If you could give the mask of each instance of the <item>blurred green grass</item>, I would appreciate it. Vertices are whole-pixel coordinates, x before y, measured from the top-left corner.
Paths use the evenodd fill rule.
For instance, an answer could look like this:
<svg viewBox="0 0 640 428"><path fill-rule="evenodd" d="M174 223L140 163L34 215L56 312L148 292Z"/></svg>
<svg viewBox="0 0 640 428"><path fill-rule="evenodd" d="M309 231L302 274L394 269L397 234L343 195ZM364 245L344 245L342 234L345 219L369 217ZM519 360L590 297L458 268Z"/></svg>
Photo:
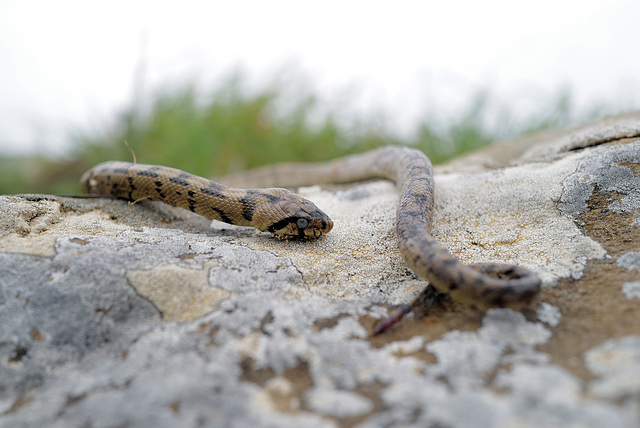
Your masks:
<svg viewBox="0 0 640 428"><path fill-rule="evenodd" d="M140 107L145 100L134 99L106 131L79 129L69 135L73 148L68 158L62 161L41 158L15 159L0 158L0 194L27 193L80 194L78 179L87 168L106 160L131 160L131 154L124 141L133 149L140 163L169 165L205 177L219 176L271 163L298 161L321 161L389 144L405 144L419 148L437 163L486 146L493 142L540 130L566 125L572 119L570 96L564 92L538 113L516 124L510 117L506 106L500 120L491 127L487 125L487 117L490 113L490 95L485 91L474 95L465 111L456 118L445 120L425 112L425 117L410 136L400 136L389 128L383 115L363 119L352 116L347 119L321 103L315 94L302 91L292 94L276 84L256 92L249 92L242 78L236 73L211 90L204 90L195 83L155 92L144 109Z"/></svg>

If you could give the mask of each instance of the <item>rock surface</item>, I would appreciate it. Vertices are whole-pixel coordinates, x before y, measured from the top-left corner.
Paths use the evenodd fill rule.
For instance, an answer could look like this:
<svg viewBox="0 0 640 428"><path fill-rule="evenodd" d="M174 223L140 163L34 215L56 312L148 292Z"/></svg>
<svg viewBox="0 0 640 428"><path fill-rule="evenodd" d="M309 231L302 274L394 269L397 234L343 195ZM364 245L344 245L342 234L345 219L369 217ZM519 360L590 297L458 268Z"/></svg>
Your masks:
<svg viewBox="0 0 640 428"><path fill-rule="evenodd" d="M514 262L530 267L543 279L544 289L530 307L520 312L499 308L484 313L446 300L422 314L413 314L383 336L369 337L373 327L393 305L410 300L426 283L406 269L396 247L393 223L397 195L391 182L379 181L336 187L299 189L334 219L334 230L317 242L282 242L254 230L210 222L191 213L159 204L35 195L1 196L0 206L0 426L183 427L210 426L336 427L425 426L452 427L545 426L640 427L640 114L632 114L497 146L436 168L436 215L433 234L461 260Z"/></svg>

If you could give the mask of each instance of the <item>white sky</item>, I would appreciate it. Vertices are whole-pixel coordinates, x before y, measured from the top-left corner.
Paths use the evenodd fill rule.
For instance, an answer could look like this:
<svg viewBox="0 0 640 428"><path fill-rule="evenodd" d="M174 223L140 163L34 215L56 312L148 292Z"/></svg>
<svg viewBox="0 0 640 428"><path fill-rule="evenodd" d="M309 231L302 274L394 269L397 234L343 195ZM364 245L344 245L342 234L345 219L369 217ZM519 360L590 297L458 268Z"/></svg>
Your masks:
<svg viewBox="0 0 640 428"><path fill-rule="evenodd" d="M595 101L618 102L640 108L640 3L626 0L547 0L347 1L314 2L273 0L156 2L148 1L0 0L0 153L61 153L70 129L106 127L118 111L131 100L136 66L144 62L144 89L182 82L193 76L208 84L241 66L255 83L266 82L290 68L308 78L312 89L328 99L349 98L355 108L365 112L383 109L391 113L391 126L409 128L428 105L456 110L478 89L487 88L500 99L523 111L557 94L560 88L570 88L579 106L585 107Z"/></svg>

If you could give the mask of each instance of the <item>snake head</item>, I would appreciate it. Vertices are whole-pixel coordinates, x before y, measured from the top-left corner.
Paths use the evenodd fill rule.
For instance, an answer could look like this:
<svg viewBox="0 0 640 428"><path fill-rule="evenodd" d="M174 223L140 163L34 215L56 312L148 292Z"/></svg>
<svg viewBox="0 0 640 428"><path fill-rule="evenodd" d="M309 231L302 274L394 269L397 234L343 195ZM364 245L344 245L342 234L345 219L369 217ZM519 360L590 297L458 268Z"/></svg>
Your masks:
<svg viewBox="0 0 640 428"><path fill-rule="evenodd" d="M276 200L272 201L273 210L275 211L273 218L279 219L271 224L265 229L280 239L290 239L294 238L311 239L317 238L331 230L333 226L332 220L312 202L293 193L282 189L282 192Z"/></svg>

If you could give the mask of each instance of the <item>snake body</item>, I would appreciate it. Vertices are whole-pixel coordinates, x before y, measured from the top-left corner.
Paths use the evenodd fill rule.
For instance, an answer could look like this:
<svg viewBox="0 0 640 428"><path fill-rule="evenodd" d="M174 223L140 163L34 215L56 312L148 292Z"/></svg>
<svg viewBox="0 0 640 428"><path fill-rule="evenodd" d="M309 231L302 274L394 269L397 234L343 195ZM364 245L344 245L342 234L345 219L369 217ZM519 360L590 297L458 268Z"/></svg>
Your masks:
<svg viewBox="0 0 640 428"><path fill-rule="evenodd" d="M235 189L180 170L163 166L136 164L125 162L111 161L100 164L85 172L81 180L83 191L88 194L114 197L134 201L148 199L159 201L186 209L209 218L240 226L251 226L263 231L271 232L276 237L285 239L294 237L307 238L316 238L330 231L333 225L329 217L311 202L285 189L278 188L264 189Z"/></svg>
<svg viewBox="0 0 640 428"><path fill-rule="evenodd" d="M540 288L540 280L528 269L515 265L488 263L465 265L454 257L430 235L434 204L434 185L431 163L426 155L416 149L392 146L369 151L363 154L347 156L330 162L314 164L290 164L286 168L279 185L288 186L294 184L289 178L298 175L295 181L298 185L318 183L343 183L379 177L393 180L399 189L400 197L396 215L396 228L399 249L408 267L418 275L428 280L438 291L448 294L456 301L479 307L523 306L530 302ZM179 206L209 217L235 224L252 226L271 232L280 237L317 237L332 230L331 220L312 203L283 189L247 190L234 189L172 168L109 161L86 172L82 180L84 192L133 200L148 198ZM266 183L273 174L273 168L256 170L250 179Z"/></svg>

